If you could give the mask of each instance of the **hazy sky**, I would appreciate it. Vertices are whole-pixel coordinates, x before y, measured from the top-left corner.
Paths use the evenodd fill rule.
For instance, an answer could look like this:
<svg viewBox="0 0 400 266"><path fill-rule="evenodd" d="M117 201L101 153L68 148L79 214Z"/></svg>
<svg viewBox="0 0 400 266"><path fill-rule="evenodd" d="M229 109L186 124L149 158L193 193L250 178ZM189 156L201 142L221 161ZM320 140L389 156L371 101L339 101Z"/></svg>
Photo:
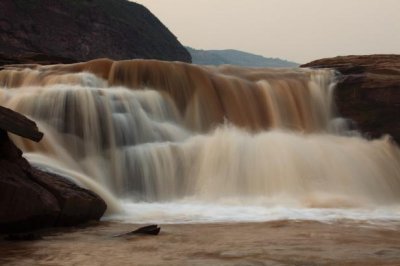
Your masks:
<svg viewBox="0 0 400 266"><path fill-rule="evenodd" d="M303 63L319 58L351 54L392 53L400 53L400 0L136 0L148 8L176 35L182 44L202 49L223 49L232 48L263 55L269 57L278 57L298 62Z"/></svg>

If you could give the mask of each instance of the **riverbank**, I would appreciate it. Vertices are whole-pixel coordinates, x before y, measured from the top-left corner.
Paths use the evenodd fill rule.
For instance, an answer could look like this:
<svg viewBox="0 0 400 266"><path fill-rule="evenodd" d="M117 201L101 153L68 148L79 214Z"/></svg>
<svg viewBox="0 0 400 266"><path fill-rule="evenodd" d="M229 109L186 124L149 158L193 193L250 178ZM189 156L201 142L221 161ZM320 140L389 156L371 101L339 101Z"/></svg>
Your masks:
<svg viewBox="0 0 400 266"><path fill-rule="evenodd" d="M59 229L55 231L42 231L42 240L21 242L0 241L0 265L7 265L400 265L400 222L378 224L350 221L338 221L330 223L323 223L312 221L276 221L264 223L179 224L161 225L161 233L157 236L112 237L117 234L133 230L141 225L112 222L101 222L97 225L79 228Z"/></svg>

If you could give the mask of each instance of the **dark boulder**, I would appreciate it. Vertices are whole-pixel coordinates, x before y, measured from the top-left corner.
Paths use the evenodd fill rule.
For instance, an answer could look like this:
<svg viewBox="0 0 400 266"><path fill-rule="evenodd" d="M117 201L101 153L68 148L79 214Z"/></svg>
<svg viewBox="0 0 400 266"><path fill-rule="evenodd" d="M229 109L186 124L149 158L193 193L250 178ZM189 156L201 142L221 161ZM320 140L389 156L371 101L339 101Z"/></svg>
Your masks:
<svg viewBox="0 0 400 266"><path fill-rule="evenodd" d="M37 129L36 124L21 115L1 106L0 109L0 232L15 231L21 231L44 227L66 225L75 225L90 220L98 220L104 213L106 209L106 205L104 201L94 193L85 189L81 188L69 181L56 175L47 173L34 168L22 157L22 153L9 138L5 129L10 128L15 133L22 132L24 136L33 140L38 141L41 134Z"/></svg>
<svg viewBox="0 0 400 266"><path fill-rule="evenodd" d="M27 161L22 157L22 153L10 140L5 131L0 130L0 230L3 231L30 228L44 227L54 225L60 212L59 204L54 195L44 188L30 179L30 173L31 167Z"/></svg>
<svg viewBox="0 0 400 266"><path fill-rule="evenodd" d="M56 223L57 226L66 226L78 224L90 220L94 219L98 220L104 213L107 207L104 201L95 193L80 187L64 178L53 174L46 173L37 169L32 168L30 171L31 179L36 183L40 185L52 194L57 200L60 210Z"/></svg>
<svg viewBox="0 0 400 266"><path fill-rule="evenodd" d="M334 68L342 74L339 78L335 94L335 100L340 114L344 117L349 118L355 121L359 129L367 136L374 138L382 136L384 134L390 134L400 144L400 55L367 55L365 56L343 56L318 60L302 65L302 67L323 68Z"/></svg>
<svg viewBox="0 0 400 266"><path fill-rule="evenodd" d="M0 231L27 229L52 226L56 223L58 215L60 211L59 205L57 199L48 191L38 184L34 182L29 178L29 174L15 161L2 158L0 162ZM2 138L2 142L7 140Z"/></svg>

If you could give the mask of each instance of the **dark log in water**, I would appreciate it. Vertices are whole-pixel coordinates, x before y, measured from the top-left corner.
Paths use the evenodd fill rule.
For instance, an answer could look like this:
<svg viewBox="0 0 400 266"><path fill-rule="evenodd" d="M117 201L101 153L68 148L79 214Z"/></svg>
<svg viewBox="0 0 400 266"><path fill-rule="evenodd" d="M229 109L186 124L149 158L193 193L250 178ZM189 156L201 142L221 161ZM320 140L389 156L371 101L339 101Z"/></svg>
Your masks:
<svg viewBox="0 0 400 266"><path fill-rule="evenodd" d="M141 227L135 230L125 233L115 235L112 237L122 237L136 235L158 235L161 229L158 225L149 225L147 226Z"/></svg>

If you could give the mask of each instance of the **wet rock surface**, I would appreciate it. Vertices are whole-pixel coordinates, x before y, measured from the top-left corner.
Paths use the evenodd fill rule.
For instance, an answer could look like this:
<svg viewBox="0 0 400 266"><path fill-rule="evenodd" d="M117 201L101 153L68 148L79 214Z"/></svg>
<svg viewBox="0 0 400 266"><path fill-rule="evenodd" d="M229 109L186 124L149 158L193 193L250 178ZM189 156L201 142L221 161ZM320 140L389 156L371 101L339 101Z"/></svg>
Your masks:
<svg viewBox="0 0 400 266"><path fill-rule="evenodd" d="M318 60L302 65L302 67L323 68L334 68L342 74L339 80L336 92L335 98L339 113L344 117L349 118L356 122L358 128L367 136L374 138L379 137L385 134L390 134L400 144L400 55L368 55L366 56L343 56Z"/></svg>

